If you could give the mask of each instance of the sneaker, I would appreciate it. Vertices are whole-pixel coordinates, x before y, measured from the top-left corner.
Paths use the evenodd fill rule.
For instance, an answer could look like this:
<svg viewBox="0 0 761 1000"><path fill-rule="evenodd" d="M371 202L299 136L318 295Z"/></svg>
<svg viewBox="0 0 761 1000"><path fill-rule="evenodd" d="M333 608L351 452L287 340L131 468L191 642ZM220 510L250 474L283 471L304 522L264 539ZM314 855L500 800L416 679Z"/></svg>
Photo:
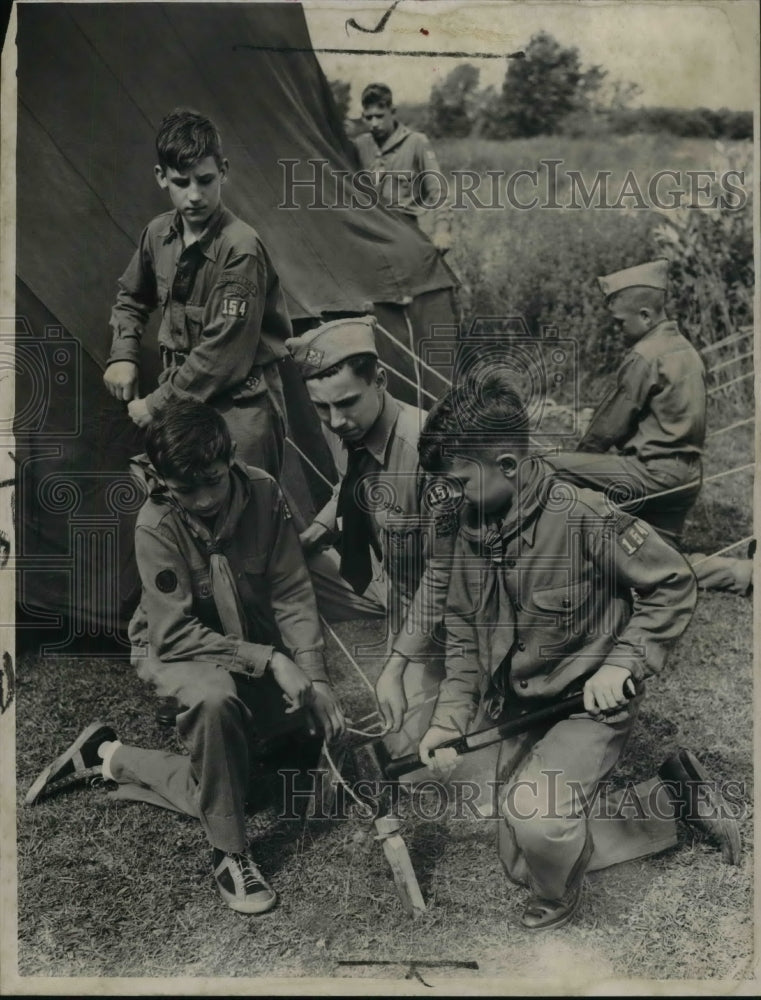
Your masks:
<svg viewBox="0 0 761 1000"><path fill-rule="evenodd" d="M33 805L43 798L102 774L102 761L97 752L100 745L105 742L118 740L114 729L97 720L86 728L68 749L41 772L29 789L25 797L25 805Z"/></svg>
<svg viewBox="0 0 761 1000"><path fill-rule="evenodd" d="M277 896L275 892L263 877L258 867L248 853L227 853L215 848L213 855L213 865L214 875L220 894L227 905L238 912L250 914L267 912L276 904Z"/></svg>

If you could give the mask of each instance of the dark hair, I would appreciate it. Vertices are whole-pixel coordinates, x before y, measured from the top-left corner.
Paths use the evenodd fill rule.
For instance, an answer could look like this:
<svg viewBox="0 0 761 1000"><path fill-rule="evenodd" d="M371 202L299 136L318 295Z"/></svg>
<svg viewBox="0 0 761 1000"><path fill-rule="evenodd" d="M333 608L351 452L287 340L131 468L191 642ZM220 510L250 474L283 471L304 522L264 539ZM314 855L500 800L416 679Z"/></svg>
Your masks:
<svg viewBox="0 0 761 1000"><path fill-rule="evenodd" d="M337 374L345 367L349 367L355 375L363 379L369 385L373 380L377 372L378 360L377 356L367 352L349 356L331 367L312 376L307 376L304 380L321 380Z"/></svg>
<svg viewBox="0 0 761 1000"><path fill-rule="evenodd" d="M430 472L445 472L456 454L496 455L510 448L522 455L528 451L528 419L524 405L515 387L511 371L499 367L467 378L452 387L430 410L419 438L418 448L421 467Z"/></svg>
<svg viewBox="0 0 761 1000"><path fill-rule="evenodd" d="M232 443L229 430L223 418L213 407L195 400L180 400L172 403L155 415L146 432L145 446L147 454L157 473L164 478L170 478L192 482L209 466L217 460L229 462L232 455Z"/></svg>
<svg viewBox="0 0 761 1000"><path fill-rule="evenodd" d="M221 139L216 127L210 119L191 109L177 108L165 116L160 124L156 139L156 148L159 164L164 171L168 168L183 171L207 156L213 156L219 169L223 166Z"/></svg>
<svg viewBox="0 0 761 1000"><path fill-rule="evenodd" d="M380 83L371 83L364 88L361 97L361 103L363 108L373 105L378 105L386 107L393 107L393 98L391 89L387 85Z"/></svg>

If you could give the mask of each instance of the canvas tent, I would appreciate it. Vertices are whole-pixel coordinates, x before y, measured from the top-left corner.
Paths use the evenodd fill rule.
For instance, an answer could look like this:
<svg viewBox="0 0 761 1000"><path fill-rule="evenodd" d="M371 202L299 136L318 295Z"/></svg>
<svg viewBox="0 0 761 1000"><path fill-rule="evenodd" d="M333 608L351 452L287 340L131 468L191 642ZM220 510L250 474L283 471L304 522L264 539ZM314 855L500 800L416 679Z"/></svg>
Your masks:
<svg viewBox="0 0 761 1000"><path fill-rule="evenodd" d="M139 499L125 473L127 458L141 448L139 435L126 416L125 407L108 396L100 382L111 339L107 323L117 281L147 220L168 207L151 176L155 129L165 112L178 105L196 107L218 123L232 167L225 202L259 231L279 270L296 328L313 324L323 317L364 312L371 303L384 327L403 343L429 335L433 326L454 323L451 277L431 244L410 222L380 208L309 210L310 191L298 189L299 208L283 209L283 160L297 160L296 177L310 177L308 160L322 160L345 175L338 185L345 196L355 164L326 80L311 47L303 12L299 4L45 4L18 5L17 290L17 590L19 607L37 631L66 617L72 634L117 630L135 598L136 577L131 559L131 523ZM322 471L332 471L300 380L291 372L286 384L292 438ZM290 448L286 478L303 509L321 501L326 484ZM384 357L410 379L415 375L410 355L383 334L379 347ZM144 377L150 386L159 367L153 336L144 344ZM393 389L404 398L415 399L408 382L397 380Z"/></svg>

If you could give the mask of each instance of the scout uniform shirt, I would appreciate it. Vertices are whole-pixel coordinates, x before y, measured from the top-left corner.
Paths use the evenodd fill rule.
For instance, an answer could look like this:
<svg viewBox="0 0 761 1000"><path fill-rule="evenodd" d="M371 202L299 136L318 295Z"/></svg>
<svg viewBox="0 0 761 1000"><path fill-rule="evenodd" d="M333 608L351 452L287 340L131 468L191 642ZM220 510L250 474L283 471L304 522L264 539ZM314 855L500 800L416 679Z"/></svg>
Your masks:
<svg viewBox="0 0 761 1000"><path fill-rule="evenodd" d="M360 134L354 141L361 168L376 175L374 181L384 206L399 209L415 216L420 213L419 200L435 207L440 197L439 180L433 176L423 176L418 184L413 183L416 177L426 171L440 173L437 158L427 137L422 133L412 131L400 122L379 148L371 133Z"/></svg>
<svg viewBox="0 0 761 1000"><path fill-rule="evenodd" d="M619 370L616 384L599 405L586 432L578 445L578 451L603 452L614 446L622 454L636 456L641 462L679 457L692 461L700 460L705 438L706 412L705 370L699 354L680 332L675 322L663 320L634 345Z"/></svg>
<svg viewBox="0 0 761 1000"><path fill-rule="evenodd" d="M542 461L533 458L519 466L523 484L502 525L478 523L475 508L462 526L455 545L445 621L448 630L446 672L431 724L465 731L483 695L489 714L497 718L506 699L515 705L522 699L558 699L571 685L578 687L605 662L624 667L638 680L657 672L664 662L667 645L684 631L691 617L698 594L694 576L683 557L662 540L650 526L611 505L601 494L557 481Z"/></svg>
<svg viewBox="0 0 761 1000"><path fill-rule="evenodd" d="M129 635L134 646L148 646L163 661L202 660L260 677L268 664L279 636L292 659L313 680L325 680L324 646L313 589L290 514L275 480L260 470L234 463L231 469L231 492L228 504L219 513L211 532L182 508L156 480L148 459L142 456L132 466L153 490L138 514L135 535L135 551L143 589L139 605L130 624ZM213 588L212 561L217 552L224 556L230 569L244 635L224 634Z"/></svg>
<svg viewBox="0 0 761 1000"><path fill-rule="evenodd" d="M425 412L397 400L386 391L381 414L361 443L378 463L375 479L367 491L372 505L370 516L371 526L382 553L383 568L391 584L391 598L402 602L402 612L406 608L406 621L394 641L393 649L413 660L426 646L432 629L441 618L448 584L452 547L457 529L457 498L443 480L426 475L419 467L417 444ZM331 499L315 517L316 521L335 532L340 479ZM347 462L346 449L336 435L326 431L325 435L341 479L346 472Z"/></svg>
<svg viewBox="0 0 761 1000"><path fill-rule="evenodd" d="M111 316L113 339L109 362L128 361L139 364L139 345L150 313L160 307L161 321L158 338L164 364L157 389L144 398L151 414L174 396L215 403L223 393L236 402L252 399L268 390L260 368L287 355L284 340L291 335L291 326L278 276L256 231L220 204L199 240L185 248L182 239L182 223L178 213L167 212L152 220L141 235L139 246L119 283L119 291Z"/></svg>

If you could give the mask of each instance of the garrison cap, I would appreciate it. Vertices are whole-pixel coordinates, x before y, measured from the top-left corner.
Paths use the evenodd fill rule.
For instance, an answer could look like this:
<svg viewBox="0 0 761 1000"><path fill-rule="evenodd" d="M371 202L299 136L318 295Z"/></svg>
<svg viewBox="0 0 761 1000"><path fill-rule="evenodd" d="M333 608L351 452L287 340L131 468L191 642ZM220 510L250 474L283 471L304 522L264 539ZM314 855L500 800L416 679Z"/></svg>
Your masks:
<svg viewBox="0 0 761 1000"><path fill-rule="evenodd" d="M307 379L316 376L352 356L360 354L372 354L378 357L375 339L375 332L376 321L374 315L344 318L328 322L299 336L287 339L285 344L296 362L303 377Z"/></svg>
<svg viewBox="0 0 761 1000"><path fill-rule="evenodd" d="M669 262L667 258L659 258L655 260L621 270L608 275L597 278L600 289L606 298L630 287L644 286L666 291L668 282L668 270Z"/></svg>

